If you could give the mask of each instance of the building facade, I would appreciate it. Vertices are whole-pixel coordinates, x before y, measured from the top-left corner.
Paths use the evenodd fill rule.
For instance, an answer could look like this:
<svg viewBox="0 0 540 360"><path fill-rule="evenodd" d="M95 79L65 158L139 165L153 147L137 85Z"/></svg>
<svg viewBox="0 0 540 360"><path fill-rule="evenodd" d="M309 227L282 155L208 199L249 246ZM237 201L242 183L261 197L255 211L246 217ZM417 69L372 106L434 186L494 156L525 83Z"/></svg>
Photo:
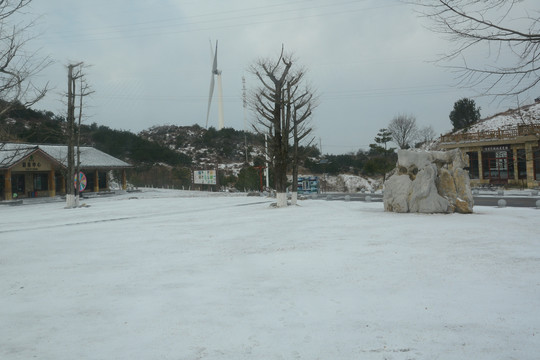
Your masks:
<svg viewBox="0 0 540 360"><path fill-rule="evenodd" d="M0 143L0 200L11 200L17 198L40 197L62 195L66 194L67 186L74 186L74 179L67 179L67 145L41 145L6 143ZM131 166L127 163L91 147L80 147L80 175L82 192L96 192L109 190L109 180L107 174L110 170L118 170L121 175L121 185L124 190L127 182L125 170Z"/></svg>
<svg viewBox="0 0 540 360"><path fill-rule="evenodd" d="M471 131L453 134L442 135L440 139L440 147L444 149L459 149L469 157L469 174L472 186L492 185L497 186L511 186L525 188L537 188L540 184L540 125L531 123L512 126L508 126L494 130Z"/></svg>

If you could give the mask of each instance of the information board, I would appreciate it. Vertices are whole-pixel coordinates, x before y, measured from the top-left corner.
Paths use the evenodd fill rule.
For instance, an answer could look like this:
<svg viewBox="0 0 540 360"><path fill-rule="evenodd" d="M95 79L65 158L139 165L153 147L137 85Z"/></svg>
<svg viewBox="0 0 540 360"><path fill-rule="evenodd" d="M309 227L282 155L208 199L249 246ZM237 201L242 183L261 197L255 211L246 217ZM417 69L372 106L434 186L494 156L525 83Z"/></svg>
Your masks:
<svg viewBox="0 0 540 360"><path fill-rule="evenodd" d="M201 184L216 185L217 183L216 170L195 170L193 174L193 183L196 184Z"/></svg>

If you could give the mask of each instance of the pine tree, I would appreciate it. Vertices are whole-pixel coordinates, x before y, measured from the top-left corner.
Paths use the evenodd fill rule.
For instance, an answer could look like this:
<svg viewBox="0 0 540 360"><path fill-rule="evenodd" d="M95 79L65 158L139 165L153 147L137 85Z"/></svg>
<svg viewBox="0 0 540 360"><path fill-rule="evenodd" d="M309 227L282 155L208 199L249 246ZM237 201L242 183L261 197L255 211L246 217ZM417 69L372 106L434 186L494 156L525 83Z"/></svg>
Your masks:
<svg viewBox="0 0 540 360"><path fill-rule="evenodd" d="M449 117L453 125L453 131L466 128L477 122L480 118L480 107L477 108L474 100L466 98L455 101L453 110L450 113Z"/></svg>

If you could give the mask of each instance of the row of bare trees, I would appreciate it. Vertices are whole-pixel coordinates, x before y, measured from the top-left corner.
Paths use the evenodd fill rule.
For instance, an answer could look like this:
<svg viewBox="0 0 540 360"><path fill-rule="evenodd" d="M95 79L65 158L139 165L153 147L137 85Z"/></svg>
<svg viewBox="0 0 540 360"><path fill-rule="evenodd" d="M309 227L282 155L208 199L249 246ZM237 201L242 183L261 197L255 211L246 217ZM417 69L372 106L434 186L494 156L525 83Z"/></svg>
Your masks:
<svg viewBox="0 0 540 360"><path fill-rule="evenodd" d="M318 99L313 89L307 84L305 68L297 65L296 60L291 54L285 54L283 46L277 60L269 58L259 59L250 67L250 71L258 80L260 84L251 94L250 105L255 115L253 129L258 133L268 136L268 156L271 160L274 174L274 184L277 195L277 207L287 206L287 174L290 168L293 174L292 203L296 203L297 192L296 187L298 172L298 147L300 142L307 139L309 144L313 139L308 138L313 129L310 122L313 110L318 106Z"/></svg>

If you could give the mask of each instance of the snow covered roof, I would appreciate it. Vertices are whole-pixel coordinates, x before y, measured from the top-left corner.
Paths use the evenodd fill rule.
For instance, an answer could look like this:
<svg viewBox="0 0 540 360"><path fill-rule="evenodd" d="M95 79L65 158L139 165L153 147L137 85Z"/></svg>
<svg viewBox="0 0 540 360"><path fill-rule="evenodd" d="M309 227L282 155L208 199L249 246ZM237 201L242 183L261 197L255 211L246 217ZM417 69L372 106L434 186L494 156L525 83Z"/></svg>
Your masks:
<svg viewBox="0 0 540 360"><path fill-rule="evenodd" d="M540 103L530 104L516 109L510 109L506 111L481 120L466 129L461 129L441 136L440 143L452 143L467 142L491 139L502 139L515 138L516 136L533 135L539 136L540 132Z"/></svg>
<svg viewBox="0 0 540 360"><path fill-rule="evenodd" d="M38 145L28 144L6 143L0 143L0 168L8 168L14 165L34 152L39 150L52 159L64 167L67 167L67 159L68 147L65 145ZM130 167L131 165L123 161L92 147L85 147L80 147L80 155L81 167L86 168L121 168Z"/></svg>
<svg viewBox="0 0 540 360"><path fill-rule="evenodd" d="M453 133L456 134L466 132L479 132L503 129L517 128L518 125L540 125L540 103L534 103L536 104L527 105L517 109L510 109L506 111L481 120L467 129L465 132L464 128Z"/></svg>

